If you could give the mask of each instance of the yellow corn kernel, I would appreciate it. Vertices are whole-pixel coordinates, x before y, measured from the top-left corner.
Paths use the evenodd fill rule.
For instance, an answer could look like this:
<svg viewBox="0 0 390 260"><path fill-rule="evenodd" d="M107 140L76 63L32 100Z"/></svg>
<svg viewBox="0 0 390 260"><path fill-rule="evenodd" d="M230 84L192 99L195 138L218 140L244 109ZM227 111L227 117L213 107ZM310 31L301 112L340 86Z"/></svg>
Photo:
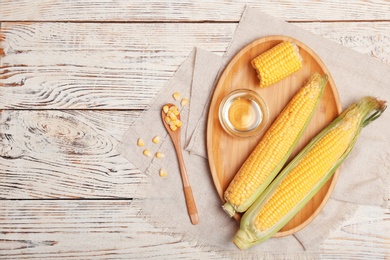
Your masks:
<svg viewBox="0 0 390 260"><path fill-rule="evenodd" d="M175 116L179 115L181 113L177 110L174 110L173 113Z"/></svg>
<svg viewBox="0 0 390 260"><path fill-rule="evenodd" d="M147 149L146 148L143 152L144 155L148 157L152 156L151 155L151 152Z"/></svg>
<svg viewBox="0 0 390 260"><path fill-rule="evenodd" d="M165 156L166 155L161 152L157 152L155 156L157 157L155 158L164 158Z"/></svg>
<svg viewBox="0 0 390 260"><path fill-rule="evenodd" d="M312 198L332 176L351 151L363 127L367 126L371 122L377 119L382 114L386 107L386 102L370 97L364 97L358 102L352 105L337 118L319 133L278 175L272 183L268 186L267 191L261 194L250 208L243 216L241 220L240 229L237 233L233 241L240 249L244 249L254 245L265 241L272 236L290 221Z"/></svg>
<svg viewBox="0 0 390 260"><path fill-rule="evenodd" d="M306 85L297 92L264 135L253 151L241 167L226 190L224 194L226 202L223 207L226 212L231 216L238 212L245 212L255 200L265 189L280 170L288 158L307 125L313 113L322 94L327 81L327 76L321 76L316 73Z"/></svg>
<svg viewBox="0 0 390 260"><path fill-rule="evenodd" d="M141 147L145 145L145 141L141 138L140 137L137 141L137 146L140 146Z"/></svg>
<svg viewBox="0 0 390 260"><path fill-rule="evenodd" d="M155 136L152 140L153 143L158 144L159 143L161 138L159 137L161 136Z"/></svg>
<svg viewBox="0 0 390 260"><path fill-rule="evenodd" d="M258 78L260 79L260 87L262 88L267 87L281 80L295 72L299 70L302 66L302 57L300 56L298 47L293 43L288 41L284 41L267 51L252 60L252 66L256 69Z"/></svg>
<svg viewBox="0 0 390 260"><path fill-rule="evenodd" d="M181 101L181 106L184 106L188 104L189 102L189 101L187 98L183 98Z"/></svg>
<svg viewBox="0 0 390 260"><path fill-rule="evenodd" d="M174 92L172 96L173 96L173 97L176 101L180 99L180 93L178 92Z"/></svg>
<svg viewBox="0 0 390 260"><path fill-rule="evenodd" d="M163 105L163 109L164 113L168 113L169 108L166 104L164 107Z"/></svg>
<svg viewBox="0 0 390 260"><path fill-rule="evenodd" d="M166 177L167 175L167 173L162 167L159 172L159 176L162 177Z"/></svg>
<svg viewBox="0 0 390 260"><path fill-rule="evenodd" d="M181 127L183 123L182 122L180 119L180 111L179 111L177 106L173 105L172 104L169 108L166 104L167 109L164 110L165 105L163 108L163 111L165 114L164 120L169 126L172 131L176 131L179 127Z"/></svg>

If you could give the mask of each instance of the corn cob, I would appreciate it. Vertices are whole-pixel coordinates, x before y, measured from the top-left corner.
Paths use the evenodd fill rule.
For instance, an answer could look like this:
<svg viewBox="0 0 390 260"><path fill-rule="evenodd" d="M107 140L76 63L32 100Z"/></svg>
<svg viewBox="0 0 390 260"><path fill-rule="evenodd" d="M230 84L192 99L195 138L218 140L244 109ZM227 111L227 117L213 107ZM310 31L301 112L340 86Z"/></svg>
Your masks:
<svg viewBox="0 0 390 260"><path fill-rule="evenodd" d="M300 56L298 47L292 42L285 41L266 51L251 61L251 65L256 69L258 78L260 79L260 87L263 88L267 87L281 80L295 72L299 70L302 66L302 57Z"/></svg>
<svg viewBox="0 0 390 260"><path fill-rule="evenodd" d="M316 72L307 84L299 90L270 127L247 159L237 173L224 194L226 202L222 208L232 217L237 212L245 212L249 207L266 188L280 170L291 154L314 112L317 105L321 97L327 82L327 75L321 76Z"/></svg>
<svg viewBox="0 0 390 260"><path fill-rule="evenodd" d="M295 215L315 194L332 175L351 151L362 128L379 117L386 108L384 100L383 102L371 97L364 97L358 102L352 105L322 131L292 160L244 215L241 221L240 228L233 241L241 250L258 243L265 241L273 235L292 219Z"/></svg>

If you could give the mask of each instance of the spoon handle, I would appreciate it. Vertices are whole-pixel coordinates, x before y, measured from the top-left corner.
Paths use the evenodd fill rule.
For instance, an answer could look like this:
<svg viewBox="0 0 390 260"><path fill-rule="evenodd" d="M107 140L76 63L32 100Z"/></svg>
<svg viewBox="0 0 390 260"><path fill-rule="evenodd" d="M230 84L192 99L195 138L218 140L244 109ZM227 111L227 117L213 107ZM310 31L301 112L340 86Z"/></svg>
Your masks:
<svg viewBox="0 0 390 260"><path fill-rule="evenodd" d="M199 223L199 219L197 210L191 187L192 186L186 186L185 188L184 186L184 191L187 207L187 208L191 221L192 224L195 225Z"/></svg>
<svg viewBox="0 0 390 260"><path fill-rule="evenodd" d="M176 152L178 159L181 174L183 186L185 197L188 213L190 217L191 221L192 224L195 225L199 223L199 219L196 204L193 195L192 191L188 178L186 169L184 163L184 161L180 145L180 143L176 143L175 146Z"/></svg>

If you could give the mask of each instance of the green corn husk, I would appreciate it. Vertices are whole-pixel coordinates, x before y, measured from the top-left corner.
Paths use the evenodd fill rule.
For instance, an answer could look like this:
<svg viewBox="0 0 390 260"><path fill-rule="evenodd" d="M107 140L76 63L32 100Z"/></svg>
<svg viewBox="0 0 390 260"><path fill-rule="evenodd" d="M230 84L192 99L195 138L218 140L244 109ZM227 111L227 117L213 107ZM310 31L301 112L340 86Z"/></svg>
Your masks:
<svg viewBox="0 0 390 260"><path fill-rule="evenodd" d="M322 89L317 97L316 103L311 112L304 125L296 137L294 142L286 153L282 159L278 164L272 171L267 178L255 191L245 202L239 205L235 205L232 203L225 197L226 201L223 206L224 211L232 218L236 212L245 212L254 202L260 194L262 194L275 177L280 171L290 156L297 144L299 140L306 128L316 109L323 94L328 81L328 74L321 75L315 71L311 77L308 83L302 87L301 91L311 82L315 82ZM291 104L291 100L281 113Z"/></svg>
<svg viewBox="0 0 390 260"><path fill-rule="evenodd" d="M358 102L352 105L324 129L315 137L310 142L280 173L248 210L241 219L240 228L233 241L240 249L245 249L254 245L265 241L275 234L293 218L331 177L336 170L352 150L362 128L378 118L384 111L386 107L386 102L378 100L372 97L364 97ZM346 116L356 115L359 114L359 124L348 147L343 154L339 158L333 166L297 205L285 215L275 224L269 229L261 231L257 230L254 224L255 219L261 209L270 198L279 185L288 174L299 162L314 146L322 138L333 128L342 126L343 120Z"/></svg>

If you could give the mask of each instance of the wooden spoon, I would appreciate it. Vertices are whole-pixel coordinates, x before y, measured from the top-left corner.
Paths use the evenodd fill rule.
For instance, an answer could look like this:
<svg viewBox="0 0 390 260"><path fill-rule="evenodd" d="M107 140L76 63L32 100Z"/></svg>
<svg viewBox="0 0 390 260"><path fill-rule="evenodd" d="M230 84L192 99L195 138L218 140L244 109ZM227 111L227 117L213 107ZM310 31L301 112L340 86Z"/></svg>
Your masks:
<svg viewBox="0 0 390 260"><path fill-rule="evenodd" d="M165 122L166 113L162 110L162 120L164 125L170 136L176 151L176 153L180 169L183 186L184 192L188 213L190 217L191 223L195 225L199 223L198 213L192 191L187 174L183 158L181 146L181 132L179 126L175 131L171 130L170 126ZM165 104L170 108L174 104ZM180 121L180 114L176 116Z"/></svg>

